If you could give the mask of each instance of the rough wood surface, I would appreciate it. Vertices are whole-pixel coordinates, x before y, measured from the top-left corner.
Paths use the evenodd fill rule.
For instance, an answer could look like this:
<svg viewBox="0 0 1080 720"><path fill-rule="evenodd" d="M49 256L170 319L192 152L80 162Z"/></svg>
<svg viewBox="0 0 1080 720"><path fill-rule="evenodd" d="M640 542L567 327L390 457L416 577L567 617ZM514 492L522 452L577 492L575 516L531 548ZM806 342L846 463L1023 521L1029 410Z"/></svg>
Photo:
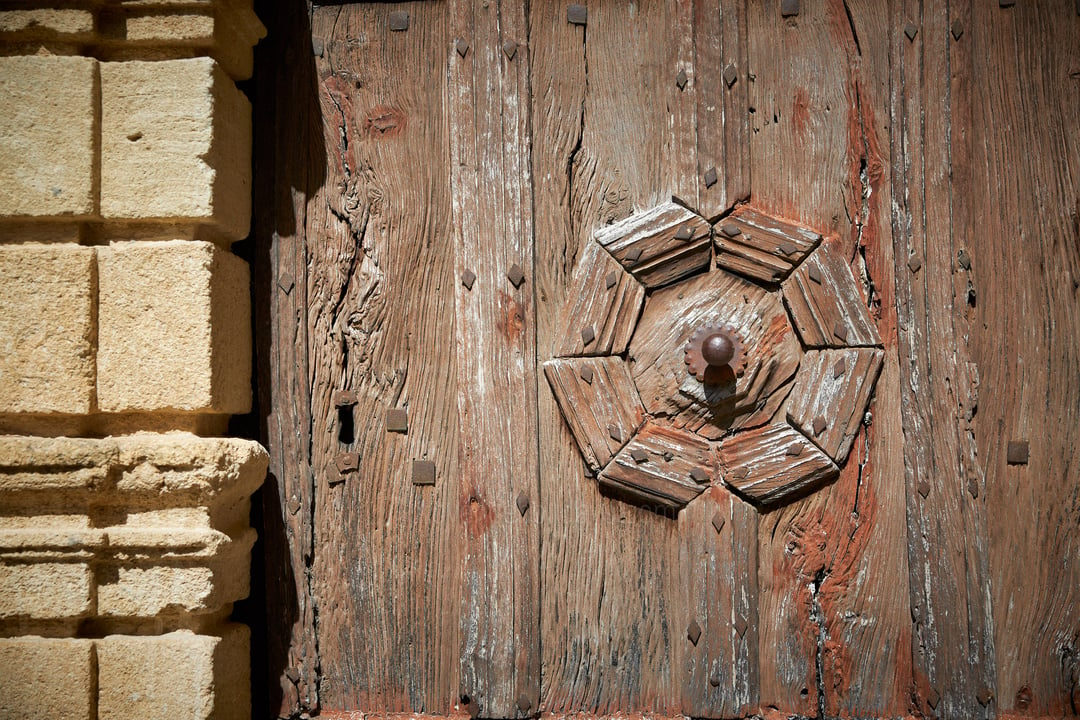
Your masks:
<svg viewBox="0 0 1080 720"><path fill-rule="evenodd" d="M704 219L676 203L668 201L595 231L595 240L603 247L624 267L647 287L652 288L670 283L707 267L711 256L710 226Z"/></svg>
<svg viewBox="0 0 1080 720"><path fill-rule="evenodd" d="M721 473L725 483L756 504L767 507L788 500L835 478L839 472L836 465L800 432L785 423L778 423L742 432L724 439L720 446Z"/></svg>
<svg viewBox="0 0 1080 720"><path fill-rule="evenodd" d="M599 471L623 448L644 421L645 414L626 363L619 357L559 359L544 362L544 371L557 402L586 463L593 472Z"/></svg>
<svg viewBox="0 0 1080 720"><path fill-rule="evenodd" d="M733 272L767 283L779 283L821 242L821 235L810 229L764 214L749 206L739 207L717 225L714 235L717 252L717 265Z"/></svg>
<svg viewBox="0 0 1080 720"><path fill-rule="evenodd" d="M788 421L809 438L837 463L844 463L864 418L864 414L882 366L883 351L875 348L854 348L839 350L808 351L804 356L792 390L785 405Z"/></svg>
<svg viewBox="0 0 1080 720"><path fill-rule="evenodd" d="M699 495L716 475L716 463L709 443L696 435L651 422L646 422L604 469L598 477L600 485L613 493L627 497L642 505L677 511Z"/></svg>
<svg viewBox="0 0 1080 720"><path fill-rule="evenodd" d="M881 339L874 324L867 311L865 301L846 262L837 248L827 242L807 258L783 284L784 302L790 311L792 320L804 344L809 347L870 346L881 345Z"/></svg>
<svg viewBox="0 0 1080 720"><path fill-rule="evenodd" d="M750 427L767 422L785 397L798 366L801 350L778 295L733 274L717 269L674 286L656 291L648 299L631 346L632 371L644 404L651 414L669 416L676 425L715 440L732 428ZM703 384L687 371L683 351L687 339L700 327L707 324L725 324L733 326L739 334L747 359L745 370L734 382L717 385Z"/></svg>
<svg viewBox="0 0 1080 720"><path fill-rule="evenodd" d="M588 355L618 355L626 350L644 302L645 288L622 268L614 258L596 243L588 243L583 251L574 270L566 302L562 309L553 354L557 357Z"/></svg>

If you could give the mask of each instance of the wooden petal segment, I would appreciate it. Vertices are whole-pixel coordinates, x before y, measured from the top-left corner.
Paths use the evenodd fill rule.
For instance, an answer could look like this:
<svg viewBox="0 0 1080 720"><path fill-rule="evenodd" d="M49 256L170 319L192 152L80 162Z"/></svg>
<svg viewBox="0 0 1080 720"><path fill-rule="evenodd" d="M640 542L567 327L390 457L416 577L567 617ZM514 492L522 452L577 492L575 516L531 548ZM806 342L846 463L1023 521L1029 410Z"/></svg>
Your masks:
<svg viewBox="0 0 1080 720"><path fill-rule="evenodd" d="M852 348L840 350L809 351L805 354L787 405L787 417L789 422L809 437L837 463L843 463L849 452L882 366L884 351L876 348Z"/></svg>
<svg viewBox="0 0 1080 720"><path fill-rule="evenodd" d="M802 434L785 423L777 423L738 433L725 439L720 446L720 463L722 476L725 483L753 502L762 506L775 505L815 485L829 481L838 475L839 469L828 457Z"/></svg>
<svg viewBox="0 0 1080 720"><path fill-rule="evenodd" d="M594 473L603 468L631 437L644 420L645 412L625 362L619 357L556 359L544 363L544 370L564 418L579 447L587 465Z"/></svg>
<svg viewBox="0 0 1080 720"><path fill-rule="evenodd" d="M710 254L710 226L704 219L684 207L669 201L642 213L632 215L614 224L597 230L594 235L595 240L639 280L650 288L661 286L708 267Z"/></svg>
<svg viewBox="0 0 1080 720"><path fill-rule="evenodd" d="M623 269L621 265L596 242L588 242L574 271L568 296L560 317L553 355L557 357L589 355L615 355L625 352L645 299L645 288Z"/></svg>
<svg viewBox="0 0 1080 720"><path fill-rule="evenodd" d="M808 228L767 215L743 205L717 225L715 236L717 251L717 265L726 269L763 282L774 283L782 281L821 241L821 235Z"/></svg>
<svg viewBox="0 0 1080 720"><path fill-rule="evenodd" d="M782 284L784 300L790 312L792 320L804 344L809 347L881 346L881 339L865 305L861 292L848 266L841 255L829 245L822 245Z"/></svg>
<svg viewBox="0 0 1080 720"><path fill-rule="evenodd" d="M624 499L634 502L677 511L699 495L709 484L716 471L716 462L708 442L696 435L653 422L649 420L598 476L600 485Z"/></svg>

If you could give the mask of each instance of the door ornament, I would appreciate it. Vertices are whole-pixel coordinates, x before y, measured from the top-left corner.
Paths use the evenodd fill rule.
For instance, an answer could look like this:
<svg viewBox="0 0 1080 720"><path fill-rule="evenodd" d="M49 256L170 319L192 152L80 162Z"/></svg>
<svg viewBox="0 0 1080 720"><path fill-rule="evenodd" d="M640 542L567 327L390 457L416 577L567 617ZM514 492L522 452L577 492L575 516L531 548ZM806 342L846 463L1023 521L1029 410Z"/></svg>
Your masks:
<svg viewBox="0 0 1080 720"><path fill-rule="evenodd" d="M676 513L713 484L721 484L763 510L809 493L835 478L850 452L882 365L881 341L847 262L818 232L743 205L714 225L673 200L597 230L579 258L555 336L552 359L544 364L545 375L588 470L607 494L669 514Z"/></svg>

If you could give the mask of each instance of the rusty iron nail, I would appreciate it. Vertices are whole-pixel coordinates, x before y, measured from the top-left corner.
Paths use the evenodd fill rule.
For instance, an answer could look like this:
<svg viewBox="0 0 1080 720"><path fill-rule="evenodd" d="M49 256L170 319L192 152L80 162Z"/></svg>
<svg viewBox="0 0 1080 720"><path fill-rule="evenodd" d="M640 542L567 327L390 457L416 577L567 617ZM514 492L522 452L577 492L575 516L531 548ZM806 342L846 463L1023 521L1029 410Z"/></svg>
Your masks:
<svg viewBox="0 0 1080 720"><path fill-rule="evenodd" d="M297 684L300 679L300 674L297 668L293 667L288 667L285 672L285 676L294 684Z"/></svg>
<svg viewBox="0 0 1080 720"><path fill-rule="evenodd" d="M1029 460L1029 442L1025 440L1009 440L1007 447L1007 463L1011 465L1026 465Z"/></svg>
<svg viewBox="0 0 1080 720"><path fill-rule="evenodd" d="M980 705L984 707L988 706L994 696L993 692L985 685L983 685L976 698Z"/></svg>
<svg viewBox="0 0 1080 720"><path fill-rule="evenodd" d="M676 85L680 90L684 90L688 82L688 77L685 70L680 70L676 77Z"/></svg>
<svg viewBox="0 0 1080 720"><path fill-rule="evenodd" d="M584 346L590 345L595 339L595 332L593 326L587 326L581 330L581 336Z"/></svg>
<svg viewBox="0 0 1080 720"><path fill-rule="evenodd" d="M682 224L674 236L676 240L686 241L692 240L693 235L693 230L690 224Z"/></svg>
<svg viewBox="0 0 1080 720"><path fill-rule="evenodd" d="M940 694L935 688L931 687L927 694L927 701L931 709L935 709L939 703L940 699Z"/></svg>
<svg viewBox="0 0 1080 720"><path fill-rule="evenodd" d="M720 676L716 673L712 673L709 677L708 681L710 685L715 688L719 686L721 682Z"/></svg>
<svg viewBox="0 0 1080 720"><path fill-rule="evenodd" d="M355 405L358 401L357 395L354 391L342 390L333 392L332 399L334 406L340 408Z"/></svg>
<svg viewBox="0 0 1080 720"><path fill-rule="evenodd" d="M924 478L918 482L917 486L917 490L920 495L925 499L930 492L930 485Z"/></svg>
<svg viewBox="0 0 1080 720"><path fill-rule="evenodd" d="M804 449L801 443L793 443L786 448L785 453L788 456L796 457L801 455Z"/></svg>
<svg viewBox="0 0 1080 720"><path fill-rule="evenodd" d="M612 289L618 282L618 276L617 272L613 270L608 273L605 279L606 289Z"/></svg>
<svg viewBox="0 0 1080 720"><path fill-rule="evenodd" d="M813 431L814 435L816 436L820 435L827 428L827 423L823 416L819 415L820 416L815 417L812 423Z"/></svg>
<svg viewBox="0 0 1080 720"><path fill-rule="evenodd" d="M747 622L745 618L741 615L739 615L734 623L734 627L740 637L744 636L747 628Z"/></svg>
<svg viewBox="0 0 1080 720"><path fill-rule="evenodd" d="M722 73L723 79L728 88L730 88L734 85L738 78L737 71L733 63L729 63L724 69Z"/></svg>
<svg viewBox="0 0 1080 720"><path fill-rule="evenodd" d="M704 181L706 188L709 188L716 184L718 179L716 167L710 167L704 174Z"/></svg>
<svg viewBox="0 0 1080 720"><path fill-rule="evenodd" d="M799 0L782 0L781 5L781 16L785 17L798 16L800 9L800 5Z"/></svg>
<svg viewBox="0 0 1080 720"><path fill-rule="evenodd" d="M922 259L918 255L914 255L909 258L908 264L909 270L913 273L917 273L922 266Z"/></svg>
<svg viewBox="0 0 1080 720"><path fill-rule="evenodd" d="M640 247L636 246L630 248L624 255L624 259L630 262L635 262L641 257L642 251Z"/></svg>
<svg viewBox="0 0 1080 720"><path fill-rule="evenodd" d="M1015 0L999 0L999 7L1003 8L1007 8L1015 5Z"/></svg>
<svg viewBox="0 0 1080 720"><path fill-rule="evenodd" d="M798 249L796 245L790 242L784 242L779 246L778 250L784 255L789 257L797 253Z"/></svg>
<svg viewBox="0 0 1080 720"><path fill-rule="evenodd" d="M696 620L691 620L691 621L687 628L687 636L691 643L695 646L697 645L701 635L701 629Z"/></svg>
<svg viewBox="0 0 1080 720"><path fill-rule="evenodd" d="M523 695L518 697L517 703L516 703L519 711L523 714L527 713L531 706L531 701L525 696Z"/></svg>
<svg viewBox="0 0 1080 720"><path fill-rule="evenodd" d="M966 271L971 269L971 262L970 255L964 250L960 250L958 254L958 262L962 269Z"/></svg>
<svg viewBox="0 0 1080 720"><path fill-rule="evenodd" d="M807 273L810 280L820 285L822 284L822 277L819 268L815 265L809 265Z"/></svg>
<svg viewBox="0 0 1080 720"><path fill-rule="evenodd" d="M389 408L386 414L386 428L388 432L407 433L408 429L408 420L407 409L403 408Z"/></svg>
<svg viewBox="0 0 1080 720"><path fill-rule="evenodd" d="M287 509L291 515L295 515L299 510L302 504L295 498L290 498L287 505Z"/></svg>
<svg viewBox="0 0 1080 720"><path fill-rule="evenodd" d="M455 49L459 56L463 58L467 55L469 48L469 43L463 39L458 39L455 44Z"/></svg>
<svg viewBox="0 0 1080 720"><path fill-rule="evenodd" d="M848 335L848 328L843 322L838 320L835 324L833 329L833 333L841 342L846 342Z"/></svg>
<svg viewBox="0 0 1080 720"><path fill-rule="evenodd" d="M733 223L728 223L721 226L721 231L726 237L733 238L739 236L741 233L739 226Z"/></svg>
<svg viewBox="0 0 1080 720"><path fill-rule="evenodd" d="M666 451L663 453L663 457L665 461L670 462L674 459L674 454L670 451Z"/></svg>
<svg viewBox="0 0 1080 720"><path fill-rule="evenodd" d="M472 289L477 277L475 273L471 269L466 269L461 276L461 281L468 291Z"/></svg>
<svg viewBox="0 0 1080 720"><path fill-rule="evenodd" d="M508 40L503 44L502 49L504 53L509 60L513 60L516 54L518 46L516 42L512 40Z"/></svg>
<svg viewBox="0 0 1080 720"><path fill-rule="evenodd" d="M647 462L648 458L648 455L646 451L640 448L635 448L630 454L635 463L640 464Z"/></svg>
<svg viewBox="0 0 1080 720"><path fill-rule="evenodd" d="M278 286L286 295L290 294L295 282L293 277L287 270L278 277Z"/></svg>
<svg viewBox="0 0 1080 720"><path fill-rule="evenodd" d="M699 484L702 484L709 481L710 475L707 471L699 467L695 467L690 470L690 478Z"/></svg>
<svg viewBox="0 0 1080 720"><path fill-rule="evenodd" d="M506 276L515 288L519 288L524 281L524 273L521 267L516 263L514 263L509 270Z"/></svg>
<svg viewBox="0 0 1080 720"><path fill-rule="evenodd" d="M434 485L436 480L436 474L435 463L431 461L425 461L413 460L412 465L412 480L413 484L418 486L429 485Z"/></svg>
<svg viewBox="0 0 1080 720"><path fill-rule="evenodd" d="M404 31L409 28L410 18L408 13L403 11L392 11L389 15L389 29L393 31Z"/></svg>
<svg viewBox="0 0 1080 720"><path fill-rule="evenodd" d="M358 469L359 459L358 453L341 453L336 459L335 464L339 473L344 474Z"/></svg>
<svg viewBox="0 0 1080 720"><path fill-rule="evenodd" d="M608 425L608 431L609 437L616 442L622 443L622 434L621 430L618 426L614 425Z"/></svg>
<svg viewBox="0 0 1080 720"><path fill-rule="evenodd" d="M917 26L913 23L909 21L904 28L904 33L910 41L914 40L918 32Z"/></svg>
<svg viewBox="0 0 1080 720"><path fill-rule="evenodd" d="M963 25L959 18L957 18L952 22L951 27L951 32L954 40L958 41L963 33Z"/></svg>
<svg viewBox="0 0 1080 720"><path fill-rule="evenodd" d="M582 380L591 385L594 377L594 373L591 367L587 366L582 366L579 372L579 376L580 376Z"/></svg>
<svg viewBox="0 0 1080 720"><path fill-rule="evenodd" d="M318 57L322 57L325 49L324 42L322 38L312 38L312 51L314 56Z"/></svg>
<svg viewBox="0 0 1080 720"><path fill-rule="evenodd" d="M717 533L721 532L725 524L725 520L720 514L718 510L711 519L711 523Z"/></svg>
<svg viewBox="0 0 1080 720"><path fill-rule="evenodd" d="M836 379L843 375L846 370L846 363L844 358L840 358L835 364L833 368L833 378Z"/></svg>
<svg viewBox="0 0 1080 720"><path fill-rule="evenodd" d="M969 478L968 483L968 490L971 495L973 499L977 499L979 494L979 490L978 483L976 478Z"/></svg>
<svg viewBox="0 0 1080 720"><path fill-rule="evenodd" d="M336 468L334 471L329 473L327 479L327 484L333 486L340 484L345 482L346 478L345 474L336 471Z"/></svg>
<svg viewBox="0 0 1080 720"><path fill-rule="evenodd" d="M522 517L524 516L530 507L530 503L529 496L524 492L520 492L516 499L516 505Z"/></svg>
<svg viewBox="0 0 1080 720"><path fill-rule="evenodd" d="M586 5L576 4L571 4L567 6L567 21L571 24L583 26L587 24L588 13Z"/></svg>

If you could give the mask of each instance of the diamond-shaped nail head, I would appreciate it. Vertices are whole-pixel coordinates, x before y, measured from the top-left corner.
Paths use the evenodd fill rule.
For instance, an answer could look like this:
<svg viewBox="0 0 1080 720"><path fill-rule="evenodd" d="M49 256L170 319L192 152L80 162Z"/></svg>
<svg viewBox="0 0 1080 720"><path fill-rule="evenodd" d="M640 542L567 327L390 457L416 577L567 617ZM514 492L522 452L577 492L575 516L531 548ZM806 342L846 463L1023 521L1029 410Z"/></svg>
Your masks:
<svg viewBox="0 0 1080 720"><path fill-rule="evenodd" d="M507 274L507 277L514 286L516 288L520 287L524 280L524 273L520 266L516 263L511 266Z"/></svg>
<svg viewBox="0 0 1080 720"><path fill-rule="evenodd" d="M721 532L725 524L725 519L721 516L719 512L716 512L712 518L711 523L717 533Z"/></svg>
<svg viewBox="0 0 1080 720"><path fill-rule="evenodd" d="M691 643L695 646L697 645L701 635L701 629L696 620L691 620L691 621L687 629L687 636Z"/></svg>

